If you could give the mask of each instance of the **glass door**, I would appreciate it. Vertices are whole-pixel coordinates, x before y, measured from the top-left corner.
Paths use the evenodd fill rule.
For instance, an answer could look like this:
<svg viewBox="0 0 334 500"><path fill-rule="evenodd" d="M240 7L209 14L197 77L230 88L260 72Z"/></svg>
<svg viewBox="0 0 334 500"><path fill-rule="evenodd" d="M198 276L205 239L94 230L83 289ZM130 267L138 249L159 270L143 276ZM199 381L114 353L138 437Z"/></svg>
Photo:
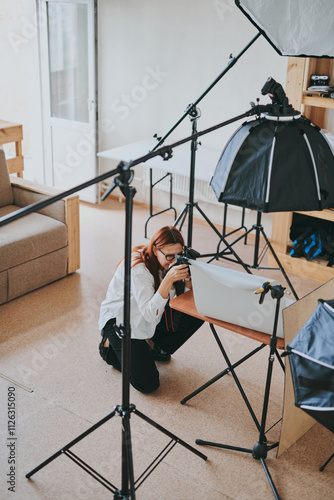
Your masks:
<svg viewBox="0 0 334 500"><path fill-rule="evenodd" d="M64 191L97 175L97 129L96 68L95 18L96 12L96 0L39 0L40 18L46 21L40 24L41 77L42 85L43 111L43 122L45 149L45 177L46 183ZM98 189L96 185L78 193L83 201L96 202L98 198Z"/></svg>

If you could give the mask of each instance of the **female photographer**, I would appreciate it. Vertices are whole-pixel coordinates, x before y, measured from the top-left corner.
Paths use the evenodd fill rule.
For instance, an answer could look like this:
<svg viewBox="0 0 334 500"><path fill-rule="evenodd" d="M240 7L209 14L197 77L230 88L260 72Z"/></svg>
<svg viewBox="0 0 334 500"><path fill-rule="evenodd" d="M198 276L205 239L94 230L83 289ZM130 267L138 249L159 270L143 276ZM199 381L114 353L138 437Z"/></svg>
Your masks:
<svg viewBox="0 0 334 500"><path fill-rule="evenodd" d="M138 246L132 250L130 307L131 313L131 385L143 393L149 393L159 388L159 373L156 367L155 361L168 361L171 355L189 339L203 323L203 321L183 313L173 311L167 303L177 294L177 290L184 280L185 291L191 288L191 280L187 264L175 265L177 255L183 253L184 241L180 232L174 227L166 226L157 231L147 246ZM115 330L115 325L123 323L124 291L124 259L117 268L116 272L109 285L106 297L101 306L99 322L102 338L99 348L101 358L121 372L121 358L122 342Z"/></svg>

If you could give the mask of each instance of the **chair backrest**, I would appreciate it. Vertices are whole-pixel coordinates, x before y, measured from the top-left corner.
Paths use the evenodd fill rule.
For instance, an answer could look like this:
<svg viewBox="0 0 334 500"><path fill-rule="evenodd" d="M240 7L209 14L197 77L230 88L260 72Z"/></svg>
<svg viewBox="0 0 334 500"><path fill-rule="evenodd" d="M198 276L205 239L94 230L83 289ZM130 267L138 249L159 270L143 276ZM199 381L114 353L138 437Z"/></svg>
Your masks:
<svg viewBox="0 0 334 500"><path fill-rule="evenodd" d="M8 205L12 205L14 200L8 170L4 151L0 148L0 207L6 206Z"/></svg>

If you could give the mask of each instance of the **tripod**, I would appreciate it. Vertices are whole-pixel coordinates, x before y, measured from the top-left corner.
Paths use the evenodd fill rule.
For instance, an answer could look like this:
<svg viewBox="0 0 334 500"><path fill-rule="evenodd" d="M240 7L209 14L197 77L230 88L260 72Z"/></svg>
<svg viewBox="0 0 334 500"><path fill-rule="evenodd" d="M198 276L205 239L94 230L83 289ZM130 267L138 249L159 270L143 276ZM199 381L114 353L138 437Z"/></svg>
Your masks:
<svg viewBox="0 0 334 500"><path fill-rule="evenodd" d="M200 207L194 198L195 190L195 176L196 152L198 148L197 133L197 121L201 116L198 108L192 107L189 113L192 124L192 133L191 148L190 167L189 190L189 198L179 215L174 222L174 226L179 226L180 232L187 217L188 217L187 242L187 247L192 248L193 222L194 209L196 209L207 223L219 236L219 237L225 241L225 237L241 229L247 230L244 224L244 217L245 211L243 208L241 226L230 233L226 234L227 208L226 203L224 209L224 218L222 235L219 233L214 225Z"/></svg>
<svg viewBox="0 0 334 500"><path fill-rule="evenodd" d="M281 285L272 286L268 281L263 286L263 287L260 299L260 303L262 303L266 294L271 290L271 295L273 299L276 299L276 305L273 331L270 342L270 352L268 360L267 374L262 413L261 424L259 430L259 439L254 445L252 449L245 448L229 445L206 441L199 439L195 440L197 444L210 446L242 452L251 453L253 458L260 461L262 465L276 500L279 500L279 496L265 461L268 451L269 451L277 447L279 443L277 442L271 445L268 445L265 433L266 422L270 391L273 366L277 345L277 329L280 307L280 302L285 290Z"/></svg>
<svg viewBox="0 0 334 500"><path fill-rule="evenodd" d="M28 479L59 456L64 454L114 494L114 500L135 500L135 491L171 450L178 443L206 461L206 456L180 439L139 411L129 402L130 383L131 338L130 317L130 287L131 265L131 242L133 199L136 190L129 185L134 177L131 168L155 156L161 155L166 161L171 157L173 148L190 141L195 138L191 136L172 144L151 152L128 163L121 162L116 169L105 173L56 195L34 203L2 217L0 221L0 227L37 211L51 204L112 176L116 176L114 182L104 195L103 200L118 185L126 198L125 254L124 309L124 324L117 327L123 342L122 351L122 404L116 406L112 412L62 448L27 474ZM122 416L122 484L120 489L111 483L71 451L72 447L116 415ZM134 478L132 456L130 421L131 413L138 416L170 438L170 442L136 481ZM255 106L243 114L197 133L196 138L211 132L243 118L257 114L263 107ZM249 270L226 241L227 246L235 256L237 260L249 274ZM215 229L217 234L221 236L219 232Z"/></svg>
<svg viewBox="0 0 334 500"><path fill-rule="evenodd" d="M133 177L133 173L128 166L121 162L117 169L118 175L110 189L105 193L104 198L116 187L120 188L126 199L125 242L125 268L124 291L124 324L117 327L119 335L122 339L122 404L116 406L112 412L62 448L31 471L25 476L29 478L62 454L69 458L106 488L114 494L114 500L135 500L135 491L147 478L172 449L178 443L201 458L206 461L206 456L164 428L136 409L135 405L130 404L131 343L130 306L131 252L132 222L133 200L136 190L129 185ZM122 417L122 470L121 475L122 479L121 488L118 488L89 465L72 451L71 448L116 415ZM134 476L132 454L130 418L133 413L169 437L170 441L167 445L136 480Z"/></svg>
<svg viewBox="0 0 334 500"><path fill-rule="evenodd" d="M262 217L262 213L257 211L257 220L255 225L254 225L229 245L231 247L241 240L246 238L253 231L255 231L255 242L253 258L253 264L244 263L247 269L251 268L255 269L280 270L289 286L296 300L299 299L297 294L279 259L272 246L265 232L261 221ZM261 235L264 239L266 244L265 251L269 249L277 264L278 268L263 267L259 267L265 252L259 255L260 245L260 241ZM226 247L220 251L220 247L222 240L220 240L217 247L217 253L210 258L208 262L221 258L237 263L240 263L228 257L231 253L230 248Z"/></svg>

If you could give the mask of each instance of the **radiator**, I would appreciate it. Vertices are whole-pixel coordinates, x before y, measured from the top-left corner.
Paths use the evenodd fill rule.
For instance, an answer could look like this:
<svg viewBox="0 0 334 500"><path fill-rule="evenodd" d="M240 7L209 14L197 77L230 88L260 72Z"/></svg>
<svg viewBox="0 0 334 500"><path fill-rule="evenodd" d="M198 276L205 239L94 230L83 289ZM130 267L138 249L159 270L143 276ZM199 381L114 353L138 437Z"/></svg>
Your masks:
<svg viewBox="0 0 334 500"><path fill-rule="evenodd" d="M195 180L194 193L194 197L195 201L203 201L218 204L218 202L214 193L208 182L199 180ZM182 175L173 174L173 194L181 195L187 198L189 197L189 185L190 179ZM170 178L168 175L156 185L154 189L165 191L169 191L170 187ZM167 173L166 171L158 169L152 169L152 183L154 184ZM145 169L144 174L144 182L148 187L150 184L150 173L149 169Z"/></svg>

